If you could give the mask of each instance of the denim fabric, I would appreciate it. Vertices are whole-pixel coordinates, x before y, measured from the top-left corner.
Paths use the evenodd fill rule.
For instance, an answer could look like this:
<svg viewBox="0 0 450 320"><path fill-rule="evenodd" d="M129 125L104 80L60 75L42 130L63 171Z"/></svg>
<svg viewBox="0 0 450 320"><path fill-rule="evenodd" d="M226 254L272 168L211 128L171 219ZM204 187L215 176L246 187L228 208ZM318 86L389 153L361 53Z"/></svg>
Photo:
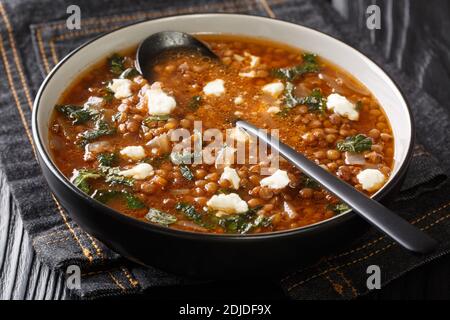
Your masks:
<svg viewBox="0 0 450 320"><path fill-rule="evenodd" d="M275 17L318 29L341 39L359 49L382 65L406 93L416 118L418 144L415 149L413 161L400 195L396 200L389 203L390 207L441 241L441 246L434 254L424 257L409 254L373 229L369 231L347 248L323 258L315 264L279 279L280 284L289 296L296 299L313 298L353 298L367 292L365 281L367 265L377 264L383 271L383 285L412 269L436 257L447 253L450 245L449 229L450 205L448 192L449 182L444 180L450 169L449 138L450 126L449 111L415 86L377 51L369 41L345 23L326 1L299 0L191 1L76 1L48 1L14 0L0 5L0 26L3 80L0 84L0 161L20 210L22 219L40 259L54 268L63 268L74 263L82 267L82 288L74 293L84 298L135 293L156 286L172 286L196 283L192 280L174 276L159 270L137 266L122 258L78 227L60 207L51 194L36 162L30 136L30 120L32 101L44 77L61 58L77 46L99 34L130 23L174 14L206 12L233 12ZM66 7L75 3L80 6L82 13L81 30L69 30L65 27Z"/></svg>

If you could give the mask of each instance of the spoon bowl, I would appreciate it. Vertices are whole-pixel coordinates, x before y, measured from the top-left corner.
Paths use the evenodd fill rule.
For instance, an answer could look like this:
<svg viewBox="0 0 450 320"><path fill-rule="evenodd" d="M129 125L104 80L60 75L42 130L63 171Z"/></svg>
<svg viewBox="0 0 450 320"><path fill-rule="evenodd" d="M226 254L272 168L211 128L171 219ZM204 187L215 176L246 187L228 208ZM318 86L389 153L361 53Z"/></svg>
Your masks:
<svg viewBox="0 0 450 320"><path fill-rule="evenodd" d="M153 72L153 67L165 54L179 50L196 52L207 57L214 59L219 59L216 55L206 44L187 33L175 31L163 31L152 34L141 42L137 50L136 57L136 69L148 80L153 80L154 73Z"/></svg>

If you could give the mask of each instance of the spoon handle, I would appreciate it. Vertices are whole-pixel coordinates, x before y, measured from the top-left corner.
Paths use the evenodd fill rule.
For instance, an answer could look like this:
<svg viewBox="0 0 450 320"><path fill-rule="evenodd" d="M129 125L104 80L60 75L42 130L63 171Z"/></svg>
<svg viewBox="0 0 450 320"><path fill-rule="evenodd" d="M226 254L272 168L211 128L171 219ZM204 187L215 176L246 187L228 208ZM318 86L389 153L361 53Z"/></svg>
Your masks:
<svg viewBox="0 0 450 320"><path fill-rule="evenodd" d="M354 211L405 248L413 252L422 253L426 253L430 252L437 246L437 242L426 234L387 208L358 191L350 185L336 177L293 149L272 136L248 123L244 121L237 121L236 125L251 134L256 136L263 142L270 146L304 173L314 179L329 191L352 207Z"/></svg>

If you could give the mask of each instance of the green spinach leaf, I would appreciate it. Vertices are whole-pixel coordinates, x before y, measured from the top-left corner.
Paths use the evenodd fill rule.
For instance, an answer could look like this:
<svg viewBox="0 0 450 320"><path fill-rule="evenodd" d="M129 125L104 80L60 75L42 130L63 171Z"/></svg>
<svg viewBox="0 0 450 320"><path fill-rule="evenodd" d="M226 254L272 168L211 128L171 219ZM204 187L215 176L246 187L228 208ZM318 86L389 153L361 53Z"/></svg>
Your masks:
<svg viewBox="0 0 450 320"><path fill-rule="evenodd" d="M307 105L309 112L320 112L322 113L326 111L326 99L324 98L320 89L314 89L309 96L305 97L296 97L294 93L295 86L291 82L287 82L284 92L284 104L285 106L279 114L279 115L284 116L293 108L299 105Z"/></svg>
<svg viewBox="0 0 450 320"><path fill-rule="evenodd" d="M145 218L151 222L165 226L169 226L169 225L174 223L178 220L177 219L174 215L152 208L150 208L148 213L146 214Z"/></svg>
<svg viewBox="0 0 450 320"><path fill-rule="evenodd" d="M336 214L341 214L348 211L348 210L352 210L351 209L346 203L337 203L339 204L329 205L327 207L328 210L332 210Z"/></svg>
<svg viewBox="0 0 450 320"><path fill-rule="evenodd" d="M127 208L134 210L141 209L146 207L144 203L137 197L131 193L127 191L119 190L96 190L96 192L91 196L95 199L103 203L107 203L113 199L119 197L126 201Z"/></svg>
<svg viewBox="0 0 450 320"><path fill-rule="evenodd" d="M191 171L188 166L184 165L180 165L180 171L183 177L188 180L191 181L194 179L194 176L192 172Z"/></svg>
<svg viewBox="0 0 450 320"><path fill-rule="evenodd" d="M106 167L112 167L118 164L119 160L119 158L117 154L115 153L102 153L98 155L97 154L97 159L100 165Z"/></svg>
<svg viewBox="0 0 450 320"><path fill-rule="evenodd" d="M75 105L71 105L70 104L66 105L56 105L56 110L60 112L65 115L68 119L72 121L72 124L81 124L98 117L99 113L98 111Z"/></svg>
<svg viewBox="0 0 450 320"><path fill-rule="evenodd" d="M125 67L124 64L125 58L122 56L118 54L114 54L109 58L108 63L110 70L110 72L116 75L120 75L121 74L125 71Z"/></svg>
<svg viewBox="0 0 450 320"><path fill-rule="evenodd" d="M76 170L75 173L71 179L72 183L81 190L87 194L89 194L91 190L90 183L89 185L89 180L96 179L100 178L102 175L96 171L95 170L87 169L79 169L81 170Z"/></svg>
<svg viewBox="0 0 450 320"><path fill-rule="evenodd" d="M194 96L193 96L188 106L190 109L195 110L196 110L202 105L203 101L201 96L196 96L198 95Z"/></svg>
<svg viewBox="0 0 450 320"><path fill-rule="evenodd" d="M297 78L307 73L315 73L319 71L320 67L315 54L307 53L302 55L303 59L303 63L293 67L273 69L271 73L273 77L283 79L289 81L293 81Z"/></svg>
<svg viewBox="0 0 450 320"><path fill-rule="evenodd" d="M202 215L198 212L197 211L194 206L191 205L186 203L178 203L175 207L176 210L180 211L189 219L200 225L203 225L202 220Z"/></svg>
<svg viewBox="0 0 450 320"><path fill-rule="evenodd" d="M336 146L338 150L343 152L345 151L359 153L371 150L372 144L372 139L362 134L358 134L358 135L348 137L344 140L343 141L339 141Z"/></svg>
<svg viewBox="0 0 450 320"><path fill-rule="evenodd" d="M98 120L96 123L95 128L82 132L79 136L79 145L84 146L90 142L95 140L103 136L112 135L116 133L116 129L115 128L110 126L106 121L102 120Z"/></svg>
<svg viewBox="0 0 450 320"><path fill-rule="evenodd" d="M170 117L170 115L153 115L144 119L143 122L146 123L161 121L167 121Z"/></svg>

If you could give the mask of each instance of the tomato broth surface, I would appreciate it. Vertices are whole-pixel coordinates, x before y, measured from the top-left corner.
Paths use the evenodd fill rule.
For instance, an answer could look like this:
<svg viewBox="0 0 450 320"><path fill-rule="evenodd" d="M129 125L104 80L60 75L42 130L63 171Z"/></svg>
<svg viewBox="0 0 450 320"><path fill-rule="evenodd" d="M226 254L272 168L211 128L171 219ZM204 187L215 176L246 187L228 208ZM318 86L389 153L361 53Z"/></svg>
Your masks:
<svg viewBox="0 0 450 320"><path fill-rule="evenodd" d="M240 143L247 152L253 138L235 128L235 120L242 119L267 130L277 129L280 140L367 195L372 195L385 184L391 173L394 152L393 135L387 118L374 96L359 82L343 70L314 54L266 40L224 35L198 35L220 57L218 62L191 52L174 52L154 64L154 82L147 81L134 68L135 49L125 50L104 59L79 77L64 93L52 114L49 131L50 150L57 167L82 191L122 213L147 222L189 231L236 234L269 232L302 227L330 218L350 208L282 158L271 155L263 159L247 157L245 163L237 163L236 149ZM203 134L209 129L214 129L230 139L226 141L205 141ZM173 151L180 140L173 137L176 132L184 133L183 146L188 147L183 152ZM216 145L209 161L198 161L212 142Z"/></svg>

